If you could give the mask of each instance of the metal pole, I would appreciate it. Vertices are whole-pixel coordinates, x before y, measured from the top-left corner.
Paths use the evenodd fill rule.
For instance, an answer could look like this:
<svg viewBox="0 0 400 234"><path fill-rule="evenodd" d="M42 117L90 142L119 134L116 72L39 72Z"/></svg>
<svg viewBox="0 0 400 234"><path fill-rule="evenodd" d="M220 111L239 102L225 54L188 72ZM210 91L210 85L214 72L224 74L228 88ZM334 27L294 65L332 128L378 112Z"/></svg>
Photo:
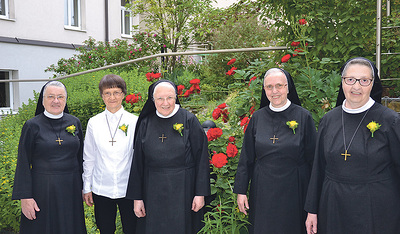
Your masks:
<svg viewBox="0 0 400 234"><path fill-rule="evenodd" d="M376 33L376 62L379 78L380 76L381 58L381 29L382 11L382 5L381 0L377 0L377 15L376 22L377 20Z"/></svg>
<svg viewBox="0 0 400 234"><path fill-rule="evenodd" d="M389 4L391 4L390 0L387 0L387 5L386 3L387 9L387 17L391 16L390 15L391 9L391 5Z"/></svg>
<svg viewBox="0 0 400 234"><path fill-rule="evenodd" d="M114 64L88 70L72 74L51 79L34 79L12 80L0 80L0 83L13 82L34 82L54 80L60 80L81 75L98 71L104 70L121 66L130 64L149 59L165 56L189 55L204 54L230 53L245 52L259 51L280 50L287 50L287 46L282 46L278 47L264 47L250 48L228 49L219 50L197 51L181 52L165 53L161 53L140 58L122 62Z"/></svg>

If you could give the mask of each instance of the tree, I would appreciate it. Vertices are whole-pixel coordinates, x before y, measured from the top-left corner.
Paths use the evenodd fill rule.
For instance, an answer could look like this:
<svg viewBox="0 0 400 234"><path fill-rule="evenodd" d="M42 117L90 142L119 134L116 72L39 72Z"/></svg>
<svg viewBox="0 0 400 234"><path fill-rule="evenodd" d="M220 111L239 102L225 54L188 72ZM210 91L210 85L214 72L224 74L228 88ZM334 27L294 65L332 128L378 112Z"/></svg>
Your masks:
<svg viewBox="0 0 400 234"><path fill-rule="evenodd" d="M192 41L193 41L192 32L189 26L189 22L199 14L211 8L211 0L193 0L189 1L183 0L133 0L129 7L132 11L133 14L139 14L145 17L141 22L144 22L147 29L147 31L158 34L172 45L172 52L177 52L179 48L185 51ZM170 68L174 68L176 59L176 57L172 57L170 63ZM168 58L166 58L167 62L168 64Z"/></svg>

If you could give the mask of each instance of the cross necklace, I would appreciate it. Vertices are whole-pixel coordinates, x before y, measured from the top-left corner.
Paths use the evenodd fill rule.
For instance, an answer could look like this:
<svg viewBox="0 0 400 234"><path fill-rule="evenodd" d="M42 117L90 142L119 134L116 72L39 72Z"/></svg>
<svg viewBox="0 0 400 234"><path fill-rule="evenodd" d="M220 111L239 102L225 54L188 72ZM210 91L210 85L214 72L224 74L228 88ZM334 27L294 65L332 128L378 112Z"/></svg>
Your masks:
<svg viewBox="0 0 400 234"><path fill-rule="evenodd" d="M108 127L111 138L111 141L108 141L112 143L112 147L113 145L113 143L117 141L114 141L114 138L118 129L120 122L122 118L123 114L121 114L121 115L118 122L114 132L114 134L112 134L111 130L107 116L107 114L105 114Z"/></svg>
<svg viewBox="0 0 400 234"><path fill-rule="evenodd" d="M345 162L346 161L348 156L349 157L352 155L348 153L348 151L353 140L357 132L363 121L370 109L368 109L362 118L355 131L350 141L348 146L346 146L345 132L344 127L344 113L343 115L344 110L342 108L342 129L343 133L344 147L345 152L341 154L344 158Z"/></svg>
<svg viewBox="0 0 400 234"><path fill-rule="evenodd" d="M57 132L54 128L50 119L49 118L49 122L55 134L57 139L54 141L58 142L58 143L61 147L61 142L64 142L62 141L64 140L60 139L62 126L63 120L63 115L61 118L61 126L59 132L58 136L57 133Z"/></svg>
<svg viewBox="0 0 400 234"><path fill-rule="evenodd" d="M272 144L275 144L276 140L280 139L276 137L276 133L279 129L280 125L278 123L278 127L276 131L275 130L275 126L274 121L275 115L272 115L272 118L273 122L272 120L273 128L273 137L272 137L268 139L272 140Z"/></svg>

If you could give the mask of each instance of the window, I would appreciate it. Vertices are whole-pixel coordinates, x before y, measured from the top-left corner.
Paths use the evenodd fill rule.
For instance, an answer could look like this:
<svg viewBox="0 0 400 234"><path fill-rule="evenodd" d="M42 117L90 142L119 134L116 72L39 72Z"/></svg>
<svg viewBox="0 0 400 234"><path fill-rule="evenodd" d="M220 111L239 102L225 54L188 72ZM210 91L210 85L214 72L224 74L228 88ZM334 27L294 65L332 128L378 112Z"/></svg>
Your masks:
<svg viewBox="0 0 400 234"><path fill-rule="evenodd" d="M0 18L9 18L9 8L8 10L9 5L8 0L0 0Z"/></svg>
<svg viewBox="0 0 400 234"><path fill-rule="evenodd" d="M131 15L131 11L127 9L126 8L127 1L125 0L121 0L121 34L125 36L131 36L132 34L132 30L135 30L131 27L134 25L139 25L139 16L137 15L133 17Z"/></svg>
<svg viewBox="0 0 400 234"><path fill-rule="evenodd" d="M65 26L76 27L81 27L81 0L65 0L65 9L64 24Z"/></svg>
<svg viewBox="0 0 400 234"><path fill-rule="evenodd" d="M12 109L12 95L13 97L12 90L12 84L11 82L7 82L5 83L1 82L0 85L0 109ZM0 80L7 80L11 79L11 74L13 74L9 71L1 71L0 69Z"/></svg>

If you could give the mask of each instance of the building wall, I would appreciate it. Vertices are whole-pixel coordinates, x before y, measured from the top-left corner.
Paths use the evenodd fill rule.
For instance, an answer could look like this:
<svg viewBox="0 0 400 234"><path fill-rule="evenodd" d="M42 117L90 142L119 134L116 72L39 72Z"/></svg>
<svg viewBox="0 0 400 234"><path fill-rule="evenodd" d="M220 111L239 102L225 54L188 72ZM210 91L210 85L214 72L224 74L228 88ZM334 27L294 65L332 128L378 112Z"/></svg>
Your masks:
<svg viewBox="0 0 400 234"><path fill-rule="evenodd" d="M13 79L46 79L52 77L53 73L43 72L47 67L56 63L61 58L70 58L75 52L74 47L82 45L84 41L91 37L98 41L105 41L107 37L105 23L105 9L106 1L108 1L108 40L111 41L117 38L121 38L121 1L113 0L81 0L81 10L82 28L78 30L69 28L64 26L64 0L21 1L17 0L9 0L10 6L10 19L4 19L0 18L0 70L13 70ZM44 82L13 82L13 104L12 108L15 112L23 103L27 103L28 99L33 97L33 90L39 92Z"/></svg>

